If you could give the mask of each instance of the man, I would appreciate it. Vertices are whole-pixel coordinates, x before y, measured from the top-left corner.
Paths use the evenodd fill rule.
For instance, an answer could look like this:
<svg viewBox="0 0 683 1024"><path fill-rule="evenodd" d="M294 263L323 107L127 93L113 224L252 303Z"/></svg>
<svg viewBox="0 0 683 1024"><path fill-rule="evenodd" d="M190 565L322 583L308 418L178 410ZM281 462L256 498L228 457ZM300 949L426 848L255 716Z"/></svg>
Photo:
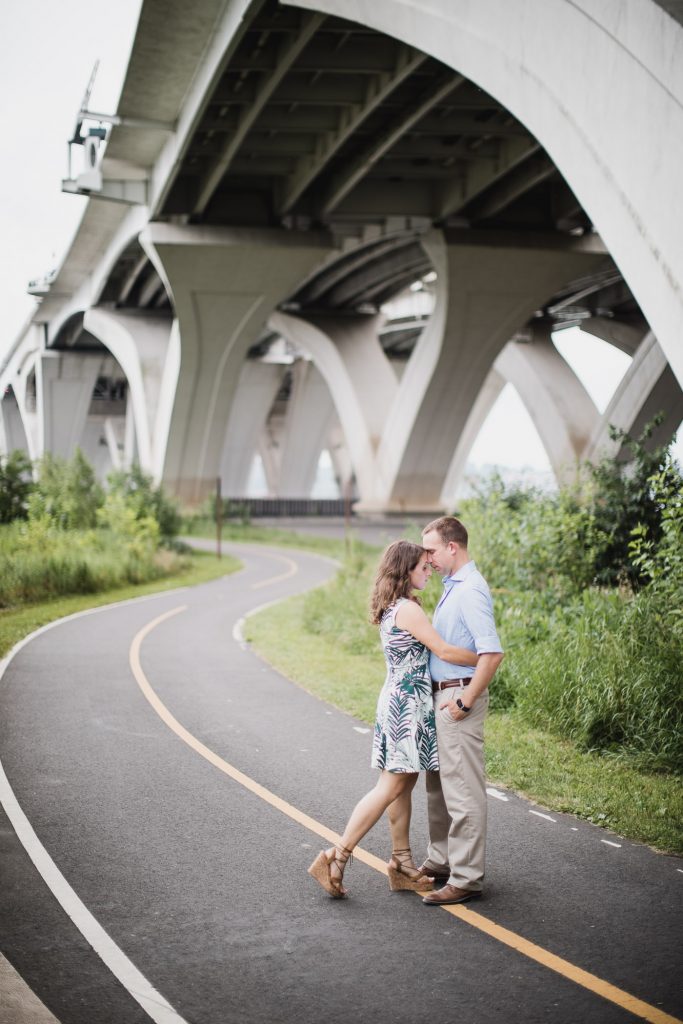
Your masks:
<svg viewBox="0 0 683 1024"><path fill-rule="evenodd" d="M446 516L430 522L423 532L423 545L429 551L432 566L443 575L444 590L433 617L434 628L450 643L471 649L479 655L477 668L447 664L432 653L430 658L440 771L427 773L427 789L430 842L423 870L446 884L423 897L423 903L433 906L462 903L481 896L484 867L487 810L483 750L483 727L489 700L488 686L503 658L502 648L496 631L489 588L468 554L468 531L456 517Z"/></svg>

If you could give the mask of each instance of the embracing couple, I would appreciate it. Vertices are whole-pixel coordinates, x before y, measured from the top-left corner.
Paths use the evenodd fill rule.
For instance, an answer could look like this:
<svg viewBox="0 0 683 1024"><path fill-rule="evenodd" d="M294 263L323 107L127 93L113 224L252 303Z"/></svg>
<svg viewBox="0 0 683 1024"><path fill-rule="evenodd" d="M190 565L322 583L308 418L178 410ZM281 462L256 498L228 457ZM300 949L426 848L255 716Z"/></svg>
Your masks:
<svg viewBox="0 0 683 1024"><path fill-rule="evenodd" d="M483 728L488 702L488 686L504 656L495 627L490 590L468 554L468 534L460 520L447 516L432 521L422 533L423 547L402 539L391 544L383 554L371 595L371 619L379 627L388 673L378 701L371 765L381 770L378 782L355 806L338 845L320 853L308 871L334 899L348 895L343 883L344 868L355 846L387 810L393 847L387 871L392 890L408 889L423 893L423 904L434 906L461 903L481 896L484 867L487 811L483 751ZM411 855L409 835L412 791L421 771L426 771L430 844L426 860L417 868ZM414 592L423 590L433 569L443 574L443 592L431 624Z"/></svg>

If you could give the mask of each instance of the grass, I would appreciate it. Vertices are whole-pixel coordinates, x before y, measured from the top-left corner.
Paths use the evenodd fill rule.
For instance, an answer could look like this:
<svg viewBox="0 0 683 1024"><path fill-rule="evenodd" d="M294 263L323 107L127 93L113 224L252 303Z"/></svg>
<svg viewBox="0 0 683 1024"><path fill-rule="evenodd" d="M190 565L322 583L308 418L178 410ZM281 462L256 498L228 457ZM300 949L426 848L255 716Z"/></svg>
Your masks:
<svg viewBox="0 0 683 1024"><path fill-rule="evenodd" d="M189 558L189 566L174 574L142 584L128 585L113 588L94 594L81 594L0 610L0 657L4 656L17 643L27 635L40 627L58 619L76 612L128 599L171 590L185 586L194 586L233 572L241 566L237 559L225 555L219 560L213 555L194 551Z"/></svg>
<svg viewBox="0 0 683 1024"><path fill-rule="evenodd" d="M242 523L226 519L222 527L222 541L227 542L258 543L309 550L336 558L342 558L350 547L373 552L375 549L354 537L352 529L348 540L295 532L273 527L260 526L256 523ZM188 517L183 520L181 535L185 537L198 537L206 539L216 539L216 523L207 517Z"/></svg>
<svg viewBox="0 0 683 1024"><path fill-rule="evenodd" d="M522 715L514 711L494 711L488 718L486 742L487 769L490 781L507 787L551 809L570 813L632 839L642 841L664 852L683 854L683 791L677 776L645 773L614 757L580 752L574 744L528 724ZM271 665L310 692L371 725L374 720L375 704L384 675L384 663L380 650L349 653L325 636L307 630L306 594L272 607L246 621L245 636Z"/></svg>

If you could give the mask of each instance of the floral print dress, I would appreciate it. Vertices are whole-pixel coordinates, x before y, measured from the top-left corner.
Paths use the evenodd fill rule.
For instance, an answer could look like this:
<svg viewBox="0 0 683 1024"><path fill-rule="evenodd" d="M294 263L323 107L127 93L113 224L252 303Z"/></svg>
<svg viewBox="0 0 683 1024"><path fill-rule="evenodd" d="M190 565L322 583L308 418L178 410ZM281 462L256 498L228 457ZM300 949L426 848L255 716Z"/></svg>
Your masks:
<svg viewBox="0 0 683 1024"><path fill-rule="evenodd" d="M400 773L439 770L435 720L429 664L429 650L411 634L395 625L396 611L407 598L402 598L386 610L380 623L380 636L387 667L386 679L378 700L371 763L372 767Z"/></svg>

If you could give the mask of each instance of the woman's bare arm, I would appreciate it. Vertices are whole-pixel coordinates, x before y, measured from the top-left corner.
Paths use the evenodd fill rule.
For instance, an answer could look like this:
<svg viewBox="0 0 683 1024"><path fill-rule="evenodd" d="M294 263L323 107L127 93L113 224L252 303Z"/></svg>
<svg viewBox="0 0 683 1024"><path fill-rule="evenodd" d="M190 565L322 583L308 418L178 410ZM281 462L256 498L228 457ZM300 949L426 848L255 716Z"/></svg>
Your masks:
<svg viewBox="0 0 683 1024"><path fill-rule="evenodd" d="M397 611L395 621L397 626L408 631L431 651L444 661L455 664L477 666L478 658L476 653L466 648L454 646L446 642L433 627L423 609L415 601L404 601Z"/></svg>

